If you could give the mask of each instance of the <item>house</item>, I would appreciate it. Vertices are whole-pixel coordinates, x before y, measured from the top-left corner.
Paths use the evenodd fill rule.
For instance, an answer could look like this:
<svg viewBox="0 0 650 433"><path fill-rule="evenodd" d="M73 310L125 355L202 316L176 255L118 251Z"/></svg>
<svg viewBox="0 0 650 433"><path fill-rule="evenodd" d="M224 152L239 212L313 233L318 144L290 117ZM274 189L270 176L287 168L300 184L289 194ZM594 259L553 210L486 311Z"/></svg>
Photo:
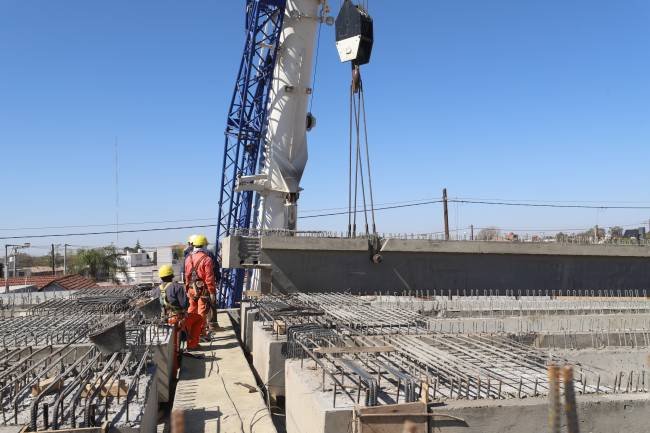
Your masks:
<svg viewBox="0 0 650 433"><path fill-rule="evenodd" d="M632 238L639 240L640 239L644 239L646 235L646 231L645 227L640 227L637 229L629 229L624 231L623 238L629 239Z"/></svg>
<svg viewBox="0 0 650 433"><path fill-rule="evenodd" d="M88 289L98 287L95 281L77 274L63 276L35 276L13 277L6 280L12 292L25 292L34 291L43 292ZM5 281L0 281L0 284L5 284Z"/></svg>
<svg viewBox="0 0 650 433"><path fill-rule="evenodd" d="M173 247L162 247L152 251L140 250L136 252L128 251L118 258L126 268L126 273L118 272L115 278L118 284L124 285L135 284L157 284L161 281L158 275L158 269L160 265L167 264L172 264L176 275L180 277L181 267L181 261L174 258Z"/></svg>

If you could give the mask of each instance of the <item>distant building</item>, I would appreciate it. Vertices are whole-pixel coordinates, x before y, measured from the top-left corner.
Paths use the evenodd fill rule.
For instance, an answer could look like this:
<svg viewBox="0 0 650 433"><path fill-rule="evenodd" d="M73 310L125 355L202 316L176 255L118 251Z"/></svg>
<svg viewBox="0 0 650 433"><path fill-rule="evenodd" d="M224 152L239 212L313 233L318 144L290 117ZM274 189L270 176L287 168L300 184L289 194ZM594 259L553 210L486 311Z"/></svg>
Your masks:
<svg viewBox="0 0 650 433"><path fill-rule="evenodd" d="M22 268L23 274L26 276L45 276L52 275L52 267L48 266L31 266L33 267ZM63 275L64 270L63 267L56 267L55 270L55 275Z"/></svg>
<svg viewBox="0 0 650 433"><path fill-rule="evenodd" d="M505 239L508 241L519 241L519 235L512 232L511 232L507 234L506 233Z"/></svg>
<svg viewBox="0 0 650 433"><path fill-rule="evenodd" d="M646 231L645 227L640 227L637 229L631 229L625 230L623 234L623 238L627 238L628 239L633 238L638 240L640 239L644 239L646 235Z"/></svg>
<svg viewBox="0 0 650 433"><path fill-rule="evenodd" d="M173 264L175 275L180 276L181 270L181 262L174 258L173 247L162 247L152 251L140 250L136 252L127 251L125 254L118 257L126 267L126 275L122 273L118 273L115 278L119 284L123 285L152 283L157 285L161 281L158 275L158 267L164 264Z"/></svg>

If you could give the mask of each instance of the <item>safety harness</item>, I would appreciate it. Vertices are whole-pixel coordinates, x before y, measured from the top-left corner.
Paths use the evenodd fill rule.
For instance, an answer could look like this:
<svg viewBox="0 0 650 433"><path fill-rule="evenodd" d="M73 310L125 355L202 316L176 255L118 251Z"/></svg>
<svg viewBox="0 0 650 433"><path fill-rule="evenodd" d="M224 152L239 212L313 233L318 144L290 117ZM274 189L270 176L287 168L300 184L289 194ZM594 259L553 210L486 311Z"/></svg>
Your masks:
<svg viewBox="0 0 650 433"><path fill-rule="evenodd" d="M193 259L193 255L189 256L192 267L190 273L190 287L194 289L195 295L195 300L199 298L209 296L205 293L207 290L206 284L203 279L198 276L197 267L208 257L205 253L196 265Z"/></svg>
<svg viewBox="0 0 650 433"><path fill-rule="evenodd" d="M166 313L172 315L177 315L183 312L183 309L179 306L173 305L169 300L167 294L167 289L174 283L170 282L167 282L160 285L160 301Z"/></svg>

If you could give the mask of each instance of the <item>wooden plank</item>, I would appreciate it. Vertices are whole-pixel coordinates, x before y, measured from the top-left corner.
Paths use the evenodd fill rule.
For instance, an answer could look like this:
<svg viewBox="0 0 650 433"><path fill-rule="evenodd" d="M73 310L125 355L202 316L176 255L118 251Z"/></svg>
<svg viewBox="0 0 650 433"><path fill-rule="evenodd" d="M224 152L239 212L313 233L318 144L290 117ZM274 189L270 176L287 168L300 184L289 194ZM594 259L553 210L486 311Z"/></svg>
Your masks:
<svg viewBox="0 0 650 433"><path fill-rule="evenodd" d="M428 382L422 380L421 385L421 390L420 401L425 404L428 404L428 397L429 389L430 387Z"/></svg>
<svg viewBox="0 0 650 433"><path fill-rule="evenodd" d="M273 328L274 332L275 333L279 335L285 335L286 333L286 323L282 320L274 320L273 324Z"/></svg>
<svg viewBox="0 0 650 433"><path fill-rule="evenodd" d="M102 389L100 393L102 397L106 397L107 395L110 397L126 396L128 389L125 380L121 379L112 384L110 390L107 390L105 386ZM82 391L82 396L85 397L90 393L92 386L91 384L86 384L84 391Z"/></svg>
<svg viewBox="0 0 650 433"><path fill-rule="evenodd" d="M427 405L421 402L414 402L404 404L386 405L371 407L356 407L355 414L359 433L393 433L397 432L418 433L427 433L427 425L428 421L427 412Z"/></svg>
<svg viewBox="0 0 650 433"><path fill-rule="evenodd" d="M325 354L342 354L365 353L393 352L396 350L393 346L361 346L357 347L353 346L349 346L347 347L322 347L314 349L314 353Z"/></svg>
<svg viewBox="0 0 650 433"><path fill-rule="evenodd" d="M32 385L31 390L31 395L35 397L39 395L49 386L55 382L56 377L52 377L45 379L41 380L36 384ZM62 379L59 379L58 383L54 384L49 391L50 392L60 391L63 386L64 382Z"/></svg>
<svg viewBox="0 0 650 433"><path fill-rule="evenodd" d="M55 431L53 430L39 430L40 433L56 432L57 433L108 433L109 427L109 423L105 423L100 427L73 428L61 428ZM26 425L20 433L27 433L30 429Z"/></svg>

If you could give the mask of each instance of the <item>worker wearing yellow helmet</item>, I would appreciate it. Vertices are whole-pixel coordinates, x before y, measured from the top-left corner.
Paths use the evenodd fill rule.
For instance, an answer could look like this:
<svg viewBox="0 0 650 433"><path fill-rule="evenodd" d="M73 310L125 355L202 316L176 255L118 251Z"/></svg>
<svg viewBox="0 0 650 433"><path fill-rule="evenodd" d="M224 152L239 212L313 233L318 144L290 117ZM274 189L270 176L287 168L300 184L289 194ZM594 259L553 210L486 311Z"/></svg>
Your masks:
<svg viewBox="0 0 650 433"><path fill-rule="evenodd" d="M207 249L208 243L207 236L198 233L191 238L192 246L192 251L186 256L184 265L186 290L190 298L189 301L190 305L188 311L192 313L198 313L203 319L203 335L207 336L209 331L207 324L208 315L212 310L212 320L216 322L216 292L218 280L218 273L214 271L218 263L214 254Z"/></svg>
<svg viewBox="0 0 650 433"><path fill-rule="evenodd" d="M187 348L190 350L199 348L199 343L203 321L202 317L197 314L188 311L189 303L185 288L182 284L174 281L174 271L172 265L166 264L160 267L158 272L162 282L161 285L155 288L152 293L153 297L158 297L163 308L169 325L173 326L175 330L175 349L177 353L180 349L180 336L182 330L187 336Z"/></svg>

